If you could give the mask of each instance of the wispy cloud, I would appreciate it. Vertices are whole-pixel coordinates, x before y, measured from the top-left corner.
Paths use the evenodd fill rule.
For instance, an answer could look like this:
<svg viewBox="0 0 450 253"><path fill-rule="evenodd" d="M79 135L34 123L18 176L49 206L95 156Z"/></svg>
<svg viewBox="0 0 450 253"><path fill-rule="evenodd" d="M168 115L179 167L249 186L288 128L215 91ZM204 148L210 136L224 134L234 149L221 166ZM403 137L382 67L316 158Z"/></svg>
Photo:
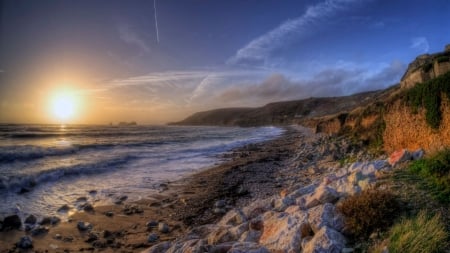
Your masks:
<svg viewBox="0 0 450 253"><path fill-rule="evenodd" d="M145 53L149 53L151 51L144 39L131 28L130 26L126 25L119 25L118 28L119 35L122 40L126 43L131 45L136 46L143 52Z"/></svg>
<svg viewBox="0 0 450 253"><path fill-rule="evenodd" d="M416 37L411 39L411 44L410 48L419 50L420 51L424 53L427 53L429 50L429 45L428 41L426 37Z"/></svg>
<svg viewBox="0 0 450 253"><path fill-rule="evenodd" d="M314 32L314 29L311 29L312 25L316 25L321 22L325 21L329 18L333 17L336 13L344 9L348 8L349 5L356 2L360 2L360 0L327 0L309 7L302 16L291 20L287 20L279 26L265 34L251 41L245 46L237 51L237 53L227 61L227 64L241 64L245 65L250 64L267 64L267 61L273 51L281 47L295 39L308 36Z"/></svg>

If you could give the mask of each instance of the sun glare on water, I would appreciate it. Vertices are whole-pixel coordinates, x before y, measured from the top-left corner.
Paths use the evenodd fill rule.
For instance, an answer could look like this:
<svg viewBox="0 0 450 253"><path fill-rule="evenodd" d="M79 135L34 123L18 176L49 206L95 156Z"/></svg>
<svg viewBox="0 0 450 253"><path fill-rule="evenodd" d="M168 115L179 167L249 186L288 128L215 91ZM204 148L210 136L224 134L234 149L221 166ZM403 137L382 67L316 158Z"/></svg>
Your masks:
<svg viewBox="0 0 450 253"><path fill-rule="evenodd" d="M77 101L76 96L72 93L68 91L63 91L65 92L57 92L52 96L51 100L50 109L52 114L54 118L62 122L63 123L65 123L70 120L75 116L77 107Z"/></svg>

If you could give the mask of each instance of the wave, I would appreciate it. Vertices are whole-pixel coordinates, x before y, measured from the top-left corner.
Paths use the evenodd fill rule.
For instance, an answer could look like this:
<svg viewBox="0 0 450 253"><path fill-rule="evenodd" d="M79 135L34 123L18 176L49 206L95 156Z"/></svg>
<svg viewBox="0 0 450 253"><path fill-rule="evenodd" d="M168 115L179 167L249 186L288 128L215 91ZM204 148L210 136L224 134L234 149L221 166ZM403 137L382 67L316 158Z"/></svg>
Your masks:
<svg viewBox="0 0 450 253"><path fill-rule="evenodd" d="M43 183L59 181L59 180L73 176L88 175L98 174L112 171L113 170L135 158L135 156L127 155L125 156L106 160L98 161L94 163L78 164L77 165L54 168L49 170L41 171L30 174L19 174L8 176L0 176L0 190L19 192L23 189L28 189Z"/></svg>

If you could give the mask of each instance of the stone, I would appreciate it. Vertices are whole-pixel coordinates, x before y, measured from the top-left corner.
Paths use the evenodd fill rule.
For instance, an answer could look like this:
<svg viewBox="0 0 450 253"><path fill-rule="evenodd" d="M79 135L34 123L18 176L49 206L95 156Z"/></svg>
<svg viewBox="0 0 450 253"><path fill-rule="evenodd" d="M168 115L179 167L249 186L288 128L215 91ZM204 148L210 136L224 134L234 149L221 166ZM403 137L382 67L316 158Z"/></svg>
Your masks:
<svg viewBox="0 0 450 253"><path fill-rule="evenodd" d="M113 217L114 215L113 211L108 211L103 214L108 217Z"/></svg>
<svg viewBox="0 0 450 253"><path fill-rule="evenodd" d="M247 218L243 212L239 209L233 209L226 213L218 223L218 225L222 225L220 226L227 225L232 225L234 226L242 224L242 223L247 221Z"/></svg>
<svg viewBox="0 0 450 253"><path fill-rule="evenodd" d="M227 253L270 253L270 252L267 248L260 245L256 243L250 242L237 242L232 245L231 249L228 250Z"/></svg>
<svg viewBox="0 0 450 253"><path fill-rule="evenodd" d="M16 246L21 249L28 249L33 248L33 243L31 237L27 236L24 236L20 238L19 242L16 243Z"/></svg>
<svg viewBox="0 0 450 253"><path fill-rule="evenodd" d="M90 213L93 213L94 212L94 208L90 203L86 203L81 206L83 211Z"/></svg>
<svg viewBox="0 0 450 253"><path fill-rule="evenodd" d="M249 219L255 218L256 217L261 214L262 214L267 211L272 209L272 200L271 198L267 198L265 199L258 199L242 209L243 214Z"/></svg>
<svg viewBox="0 0 450 253"><path fill-rule="evenodd" d="M154 220L152 220L146 223L147 228L154 228L158 226L159 222Z"/></svg>
<svg viewBox="0 0 450 253"><path fill-rule="evenodd" d="M227 204L225 200L219 200L215 202L214 207L217 208L224 208Z"/></svg>
<svg viewBox="0 0 450 253"><path fill-rule="evenodd" d="M285 210L288 207L295 204L295 199L294 199L290 197L283 197L285 198L276 197L273 204L274 210L281 212Z"/></svg>
<svg viewBox="0 0 450 253"><path fill-rule="evenodd" d="M281 213L270 211L263 215L263 225L262 234L259 240L259 244L264 245L270 252L299 252L302 236L302 231L307 229L309 226L306 214L296 216L285 213Z"/></svg>
<svg viewBox="0 0 450 253"><path fill-rule="evenodd" d="M170 231L170 230L169 226L165 223L160 222L159 224L158 222L158 231L162 233L169 233Z"/></svg>
<svg viewBox="0 0 450 253"><path fill-rule="evenodd" d="M85 241L85 242L90 243L91 243L98 240L99 238L98 234L93 232L89 232L86 240Z"/></svg>
<svg viewBox="0 0 450 253"><path fill-rule="evenodd" d="M355 251L355 249L353 248L343 248L341 251L341 253L351 253Z"/></svg>
<svg viewBox="0 0 450 253"><path fill-rule="evenodd" d="M164 242L157 244L141 252L142 253L164 253L171 247L172 243L170 242Z"/></svg>
<svg viewBox="0 0 450 253"><path fill-rule="evenodd" d="M169 249L167 249L166 253L170 253L187 252L207 252L204 246L204 241L202 240L196 239L192 239L190 240L178 242L173 243Z"/></svg>
<svg viewBox="0 0 450 253"><path fill-rule="evenodd" d="M422 158L423 158L424 154L425 154L424 150L420 148L421 149L418 149L414 151L413 151L411 155L413 160L418 160Z"/></svg>
<svg viewBox="0 0 450 253"><path fill-rule="evenodd" d="M40 225L37 226L31 230L31 235L33 236L37 236L42 235L48 233L49 229L48 227Z"/></svg>
<svg viewBox="0 0 450 253"><path fill-rule="evenodd" d="M344 219L341 214L338 213L334 205L329 203L325 203L325 204L317 206L308 210L308 221L310 225L313 232L316 233L324 226L330 227L337 231L341 231L344 227Z"/></svg>
<svg viewBox="0 0 450 253"><path fill-rule="evenodd" d="M45 216L47 217L43 217L41 221L38 222L39 225L47 225L51 224L51 217Z"/></svg>
<svg viewBox="0 0 450 253"><path fill-rule="evenodd" d="M70 207L66 204L63 205L59 208L58 208L57 212L62 212L64 213L69 211L70 209Z"/></svg>
<svg viewBox="0 0 450 253"><path fill-rule="evenodd" d="M153 243L159 240L159 236L157 234L153 233L152 233L148 236L147 241L147 242L152 243Z"/></svg>
<svg viewBox="0 0 450 253"><path fill-rule="evenodd" d="M310 194L314 192L318 186L317 184L310 184L310 185L300 188L290 193L290 194L286 196L293 199L296 199L301 196L308 194Z"/></svg>
<svg viewBox="0 0 450 253"><path fill-rule="evenodd" d="M222 208L214 208L213 211L214 214L225 214L227 212L226 209Z"/></svg>
<svg viewBox="0 0 450 253"><path fill-rule="evenodd" d="M5 217L3 221L3 228L4 230L13 229L20 229L22 225L22 223L20 217L17 215L11 215L6 217Z"/></svg>
<svg viewBox="0 0 450 253"><path fill-rule="evenodd" d="M311 208L320 204L331 203L335 203L339 198L339 194L332 188L328 186L322 186L318 188L317 188L315 192L308 196L307 196L305 204L306 208Z"/></svg>
<svg viewBox="0 0 450 253"><path fill-rule="evenodd" d="M55 234L53 238L57 240L61 240L63 238L61 234L57 233L59 234Z"/></svg>
<svg viewBox="0 0 450 253"><path fill-rule="evenodd" d="M218 227L209 234L206 239L207 239L208 244L213 245L219 244L221 243L228 242L232 241L237 240L230 230L231 226L222 226Z"/></svg>
<svg viewBox="0 0 450 253"><path fill-rule="evenodd" d="M346 241L345 237L340 233L333 229L326 226L323 226L314 236L313 238L305 243L303 247L303 253L316 253L321 252L340 253L343 248L345 247Z"/></svg>
<svg viewBox="0 0 450 253"><path fill-rule="evenodd" d="M32 214L30 215L25 219L24 223L27 224L33 225L36 224L37 220L37 218L33 215Z"/></svg>
<svg viewBox="0 0 450 253"><path fill-rule="evenodd" d="M52 216L51 218L50 216L50 223L51 225L55 225L59 223L60 223L61 219L60 218L56 216Z"/></svg>
<svg viewBox="0 0 450 253"><path fill-rule="evenodd" d="M396 151L390 155L388 159L388 163L392 166L394 166L398 164L399 163L404 162L411 159L411 155L407 149L402 149L397 151Z"/></svg>
<svg viewBox="0 0 450 253"><path fill-rule="evenodd" d="M87 222L79 221L77 224L77 226L78 230L83 231L89 230L92 229L92 224L91 224Z"/></svg>
<svg viewBox="0 0 450 253"><path fill-rule="evenodd" d="M261 237L262 232L261 231L253 230L248 230L243 233L239 239L240 242L258 242L260 237Z"/></svg>

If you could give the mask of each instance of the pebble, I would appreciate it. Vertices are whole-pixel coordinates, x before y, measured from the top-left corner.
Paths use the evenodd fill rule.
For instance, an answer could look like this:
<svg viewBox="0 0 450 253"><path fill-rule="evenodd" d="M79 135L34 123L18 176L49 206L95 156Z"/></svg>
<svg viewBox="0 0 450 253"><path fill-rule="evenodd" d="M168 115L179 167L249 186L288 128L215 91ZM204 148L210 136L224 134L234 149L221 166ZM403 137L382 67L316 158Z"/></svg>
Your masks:
<svg viewBox="0 0 450 253"><path fill-rule="evenodd" d="M3 223L3 228L6 229L20 229L22 224L19 216L17 215L12 215L4 218Z"/></svg>
<svg viewBox="0 0 450 253"><path fill-rule="evenodd" d="M169 233L170 229L168 225L164 223L160 222L158 225L158 231L162 233Z"/></svg>
<svg viewBox="0 0 450 253"><path fill-rule="evenodd" d="M82 207L83 211L92 213L93 211L94 213L94 208L90 203L86 203L82 205Z"/></svg>
<svg viewBox="0 0 450 253"><path fill-rule="evenodd" d="M158 226L158 222L153 220L148 222L147 222L146 226L148 227L146 228L153 228Z"/></svg>
<svg viewBox="0 0 450 253"><path fill-rule="evenodd" d="M226 204L227 204L225 200L219 200L215 202L214 207L218 208L222 208L226 206Z"/></svg>
<svg viewBox="0 0 450 253"><path fill-rule="evenodd" d="M98 235L96 233L90 232L89 231L88 237L85 241L85 242L90 243L95 241L98 240Z"/></svg>
<svg viewBox="0 0 450 253"><path fill-rule="evenodd" d="M226 213L226 209L222 208L214 208L213 211L213 213L218 214L225 214Z"/></svg>
<svg viewBox="0 0 450 253"><path fill-rule="evenodd" d="M64 204L64 205L59 208L58 208L57 212L67 212L71 209L70 208L67 204Z"/></svg>
<svg viewBox="0 0 450 253"><path fill-rule="evenodd" d="M31 237L27 236L22 236L24 237L21 237L19 241L16 245L18 248L24 249L28 249L33 247L33 245Z"/></svg>
<svg viewBox="0 0 450 253"><path fill-rule="evenodd" d="M115 214L111 211L108 211L103 214L108 217L111 217Z"/></svg>
<svg viewBox="0 0 450 253"><path fill-rule="evenodd" d="M60 234L55 234L53 238L57 240L61 240L62 239L62 235Z"/></svg>
<svg viewBox="0 0 450 253"><path fill-rule="evenodd" d="M92 195L93 195L97 194L97 190L90 190L88 193Z"/></svg>
<svg viewBox="0 0 450 253"><path fill-rule="evenodd" d="M92 224L91 224L87 222L80 221L77 223L77 227L79 229L77 230L84 231L88 230L92 228Z"/></svg>
<svg viewBox="0 0 450 253"><path fill-rule="evenodd" d="M33 215L32 214L30 215L26 218L24 223L28 224L33 225L37 222L37 218Z"/></svg>
<svg viewBox="0 0 450 253"><path fill-rule="evenodd" d="M147 241L150 243L156 242L159 238L159 236L157 234L153 233L149 235Z"/></svg>
<svg viewBox="0 0 450 253"><path fill-rule="evenodd" d="M50 219L50 223L51 225L55 225L59 223L60 223L61 219L60 218L56 216L52 216Z"/></svg>
<svg viewBox="0 0 450 253"><path fill-rule="evenodd" d="M87 200L87 198L85 197L80 197L76 199L76 202L86 202Z"/></svg>

